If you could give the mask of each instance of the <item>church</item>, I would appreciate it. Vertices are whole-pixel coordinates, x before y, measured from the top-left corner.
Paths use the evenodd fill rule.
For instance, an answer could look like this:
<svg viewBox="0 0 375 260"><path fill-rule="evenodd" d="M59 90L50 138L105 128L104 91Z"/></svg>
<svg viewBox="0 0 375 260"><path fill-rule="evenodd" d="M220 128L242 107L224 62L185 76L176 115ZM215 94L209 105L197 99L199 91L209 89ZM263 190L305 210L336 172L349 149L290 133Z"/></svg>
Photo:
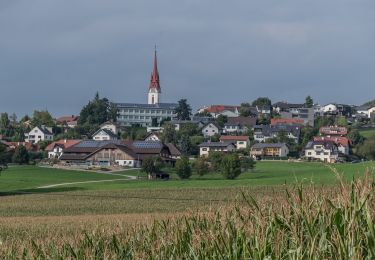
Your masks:
<svg viewBox="0 0 375 260"><path fill-rule="evenodd" d="M125 126L137 125L145 127L152 126L158 126L163 119L171 118L172 120L175 116L175 110L178 104L174 103L161 103L161 90L158 70L157 63L157 54L155 49L154 57L153 72L152 70L150 83L148 91L148 104L126 103L115 103L119 111L119 115L117 121L120 125Z"/></svg>

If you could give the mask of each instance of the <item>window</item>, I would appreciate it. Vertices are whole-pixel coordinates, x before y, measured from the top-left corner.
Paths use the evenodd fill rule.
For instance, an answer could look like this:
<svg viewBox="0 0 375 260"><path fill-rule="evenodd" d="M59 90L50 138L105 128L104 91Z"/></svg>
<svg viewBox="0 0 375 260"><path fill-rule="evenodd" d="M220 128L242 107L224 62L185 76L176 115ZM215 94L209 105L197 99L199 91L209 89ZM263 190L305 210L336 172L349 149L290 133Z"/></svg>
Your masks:
<svg viewBox="0 0 375 260"><path fill-rule="evenodd" d="M140 116L140 119L144 119L144 116Z"/></svg>
<svg viewBox="0 0 375 260"><path fill-rule="evenodd" d="M207 151L207 148L202 148L202 151Z"/></svg>
<svg viewBox="0 0 375 260"><path fill-rule="evenodd" d="M150 113L150 110L145 110L145 113Z"/></svg>

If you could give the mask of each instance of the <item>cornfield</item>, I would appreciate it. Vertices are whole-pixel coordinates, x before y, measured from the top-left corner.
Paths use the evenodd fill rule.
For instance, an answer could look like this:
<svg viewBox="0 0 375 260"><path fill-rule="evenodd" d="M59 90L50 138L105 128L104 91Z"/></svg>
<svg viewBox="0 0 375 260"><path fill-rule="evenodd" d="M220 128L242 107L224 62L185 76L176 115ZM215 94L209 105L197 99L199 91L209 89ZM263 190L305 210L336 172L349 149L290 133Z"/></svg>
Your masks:
<svg viewBox="0 0 375 260"><path fill-rule="evenodd" d="M57 237L53 239L31 238L27 241L14 241L0 245L1 259L172 259L204 259L208 258L219 259L375 259L374 191L375 185L373 180L368 176L363 178L354 180L349 184L341 182L340 186L320 188L298 185L294 187L285 187L284 196L268 197L264 199L255 199L244 191L235 203L230 206L226 205L212 211L194 211L187 214L155 221L149 224L141 224L123 228L89 230L66 237Z"/></svg>

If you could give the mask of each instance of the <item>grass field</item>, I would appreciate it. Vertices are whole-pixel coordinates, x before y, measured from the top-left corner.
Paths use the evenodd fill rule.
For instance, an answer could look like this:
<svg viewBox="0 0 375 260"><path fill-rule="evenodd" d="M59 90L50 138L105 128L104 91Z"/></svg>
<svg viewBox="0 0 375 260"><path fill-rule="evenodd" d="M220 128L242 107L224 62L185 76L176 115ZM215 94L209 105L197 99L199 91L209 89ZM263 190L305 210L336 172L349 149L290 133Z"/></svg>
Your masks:
<svg viewBox="0 0 375 260"><path fill-rule="evenodd" d="M361 135L367 138L372 137L374 137L375 135L375 129L370 129L372 130L361 130L360 133Z"/></svg>
<svg viewBox="0 0 375 260"><path fill-rule="evenodd" d="M114 175L99 173L50 169L31 166L16 166L4 171L0 177L0 246L0 259L13 259L26 250L29 256L37 256L41 258L76 258L81 254L92 258L100 247L104 256L107 249L108 257L118 257L132 246L137 258L145 258L144 251L156 257L163 251L169 257L176 254L192 257L189 252L181 248L171 248L166 244L183 244L179 240L189 233L183 219L187 217L189 222L200 223L197 232L206 232L204 226L218 218L225 224L225 234L215 233L216 226L208 227L215 236L226 236L228 225L237 221L244 221L235 207L243 208L245 216L249 214L255 214L255 208L251 207L243 200L243 196L257 200L263 212L255 222L260 221L258 225L266 225L267 221L274 217L266 215L271 206L274 210L270 212L279 212L280 205L286 205L285 189L293 189L290 185L303 182L308 187L303 194L315 194L316 198L305 203L319 203L324 193L324 198L334 198L339 191L336 178L331 165L347 180L365 175L366 170L373 177L375 162L348 164L325 165L320 163L284 162L258 162L253 172L243 173L237 180L224 180L221 175L212 173L202 177L194 175L190 180L179 180L173 172L170 181L129 180L122 175L143 175L137 170L119 172ZM112 182L78 183L43 189L36 187L65 183L95 181L116 180ZM167 239L164 245L156 245L150 239L157 237L159 241ZM200 247L185 240L187 246L193 246L198 253ZM213 251L208 238L200 237ZM120 244L127 248L122 251L114 248ZM205 218L199 219L202 214L207 214ZM228 237L216 238L227 241ZM177 235L168 238L172 232ZM160 230L155 235L153 229ZM263 231L258 230L260 238ZM189 236L199 236L199 234L190 234ZM233 243L231 239L224 243ZM249 227L254 225L246 222ZM318 215L324 213L316 211ZM323 226L316 228L322 230ZM321 215L319 219L326 217Z"/></svg>

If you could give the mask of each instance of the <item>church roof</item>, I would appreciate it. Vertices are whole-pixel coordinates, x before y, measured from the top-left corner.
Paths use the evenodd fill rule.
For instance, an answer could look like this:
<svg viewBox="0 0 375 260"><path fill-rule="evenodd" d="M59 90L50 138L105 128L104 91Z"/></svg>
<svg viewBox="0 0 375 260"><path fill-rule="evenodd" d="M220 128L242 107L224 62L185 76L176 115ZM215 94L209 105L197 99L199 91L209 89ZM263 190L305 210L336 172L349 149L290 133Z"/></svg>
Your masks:
<svg viewBox="0 0 375 260"><path fill-rule="evenodd" d="M149 88L152 89L156 89L159 93L161 90L160 86L159 75L157 65L157 58L156 51L155 49L154 59L153 70L151 75L150 86Z"/></svg>

